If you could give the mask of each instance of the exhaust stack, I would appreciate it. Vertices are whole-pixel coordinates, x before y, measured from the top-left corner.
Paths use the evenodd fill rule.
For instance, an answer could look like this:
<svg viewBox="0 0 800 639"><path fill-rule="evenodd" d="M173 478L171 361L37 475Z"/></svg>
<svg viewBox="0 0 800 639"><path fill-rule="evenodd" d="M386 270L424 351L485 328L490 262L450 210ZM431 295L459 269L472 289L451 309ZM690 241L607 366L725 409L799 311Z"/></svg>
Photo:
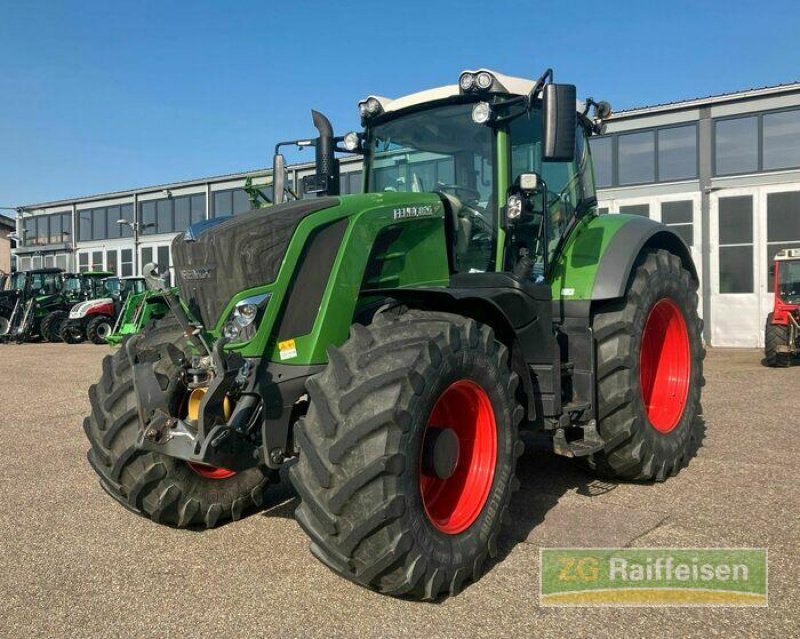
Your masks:
<svg viewBox="0 0 800 639"><path fill-rule="evenodd" d="M340 188L339 177L339 164L334 155L334 147L335 143L332 125L326 116L316 110L312 110L312 117L314 126L319 132L315 147L316 155L317 189L317 195L339 195Z"/></svg>

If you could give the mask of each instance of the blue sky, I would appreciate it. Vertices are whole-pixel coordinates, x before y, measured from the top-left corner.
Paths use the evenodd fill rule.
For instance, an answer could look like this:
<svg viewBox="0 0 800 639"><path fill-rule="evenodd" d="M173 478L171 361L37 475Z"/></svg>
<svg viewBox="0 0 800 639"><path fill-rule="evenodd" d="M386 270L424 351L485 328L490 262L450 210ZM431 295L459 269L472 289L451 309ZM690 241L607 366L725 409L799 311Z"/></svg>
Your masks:
<svg viewBox="0 0 800 639"><path fill-rule="evenodd" d="M461 69L485 66L508 74L534 77L552 65L557 81L577 83L579 95L605 99L622 108L800 80L800 3L787 1L562 2L486 0L376 2L341 0L334 2L125 2L103 1L45 2L0 0L0 206L26 204L268 166L275 141L313 135L309 112L312 107L327 113L339 134L358 126L355 102L371 92L392 97L455 81Z"/></svg>

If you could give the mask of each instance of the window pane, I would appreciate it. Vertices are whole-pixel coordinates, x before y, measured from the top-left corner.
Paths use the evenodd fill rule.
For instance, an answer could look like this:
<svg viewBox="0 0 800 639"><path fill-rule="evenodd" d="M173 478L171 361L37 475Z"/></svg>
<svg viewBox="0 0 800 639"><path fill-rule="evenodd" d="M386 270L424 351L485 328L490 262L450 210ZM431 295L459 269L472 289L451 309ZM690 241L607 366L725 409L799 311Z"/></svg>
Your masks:
<svg viewBox="0 0 800 639"><path fill-rule="evenodd" d="M252 210L252 206L246 192L242 189L233 190L233 214L236 215Z"/></svg>
<svg viewBox="0 0 800 639"><path fill-rule="evenodd" d="M140 208L140 234L144 235L148 234L152 234L156 232L155 226L156 220L156 207L155 202L151 201L141 203Z"/></svg>
<svg viewBox="0 0 800 639"><path fill-rule="evenodd" d="M753 237L753 201L751 195L719 198L719 245L743 243L752 243Z"/></svg>
<svg viewBox="0 0 800 639"><path fill-rule="evenodd" d="M192 224L206 219L206 199L205 195L195 195L191 197L191 222Z"/></svg>
<svg viewBox="0 0 800 639"><path fill-rule="evenodd" d="M119 219L124 219L133 222L133 204L127 204L120 207L120 215ZM120 237L124 238L133 236L133 231L129 226L125 225L117 225L120 226Z"/></svg>
<svg viewBox="0 0 800 639"><path fill-rule="evenodd" d="M114 239L119 238L121 235L120 225L116 222L120 219L121 211L119 206L107 207L108 239Z"/></svg>
<svg viewBox="0 0 800 639"><path fill-rule="evenodd" d="M170 263L169 246L159 246L157 249L157 263L159 268L159 272L165 274L167 277L167 283L170 284L172 279L170 270L169 272Z"/></svg>
<svg viewBox="0 0 800 639"><path fill-rule="evenodd" d="M62 215L55 215L50 217L49 243L53 244L62 242Z"/></svg>
<svg viewBox="0 0 800 639"><path fill-rule="evenodd" d="M106 252L106 258L107 270L117 274L117 250L110 250Z"/></svg>
<svg viewBox="0 0 800 639"><path fill-rule="evenodd" d="M719 248L719 271L720 293L753 293L753 246L730 246Z"/></svg>
<svg viewBox="0 0 800 639"><path fill-rule="evenodd" d="M353 194L361 193L362 189L363 182L363 178L362 174L359 170L358 172L349 173L350 189L350 193ZM444 164L441 162L437 162L437 169L438 171L438 166Z"/></svg>
<svg viewBox="0 0 800 639"><path fill-rule="evenodd" d="M716 174L721 175L756 171L758 167L757 130L757 119L754 115L749 117L718 121L715 125Z"/></svg>
<svg viewBox="0 0 800 639"><path fill-rule="evenodd" d="M40 245L47 245L49 242L49 216L39 216L37 222L37 243Z"/></svg>
<svg viewBox="0 0 800 639"><path fill-rule="evenodd" d="M24 245L28 246L35 245L36 241L36 225L35 218L31 217L29 218L25 218L23 221Z"/></svg>
<svg viewBox="0 0 800 639"><path fill-rule="evenodd" d="M767 237L767 242L796 241L800 240L800 192L787 192L783 193L772 193L767 195L767 224L768 228Z"/></svg>
<svg viewBox="0 0 800 639"><path fill-rule="evenodd" d="M92 261L91 270L95 271L99 271L103 270L103 251L93 251L91 255L92 257Z"/></svg>
<svg viewBox="0 0 800 639"><path fill-rule="evenodd" d="M659 181L693 178L697 176L697 130L695 125L658 130Z"/></svg>
<svg viewBox="0 0 800 639"><path fill-rule="evenodd" d="M133 275L133 263L132 265L133 254L132 249L122 249L120 254L121 262L121 276L125 277Z"/></svg>
<svg viewBox="0 0 800 639"><path fill-rule="evenodd" d="M214 208L213 212L215 217L229 216L233 214L232 196L230 191L216 192L213 197Z"/></svg>
<svg viewBox="0 0 800 639"><path fill-rule="evenodd" d="M66 271L67 269L67 254L57 254L56 257L56 267Z"/></svg>
<svg viewBox="0 0 800 639"><path fill-rule="evenodd" d="M763 115L763 169L775 169L800 166L800 109Z"/></svg>
<svg viewBox="0 0 800 639"><path fill-rule="evenodd" d="M609 214L609 208L607 207L602 207L598 208L598 214L600 215L604 215Z"/></svg>
<svg viewBox="0 0 800 639"><path fill-rule="evenodd" d="M674 224L688 223L691 224L693 220L693 201L677 201L675 202L664 202L661 206L661 212L662 222L667 225Z"/></svg>
<svg viewBox="0 0 800 639"><path fill-rule="evenodd" d="M655 151L654 141L655 137L653 132L618 135L618 176L620 184L628 184L654 182L655 177Z"/></svg>
<svg viewBox="0 0 800 639"><path fill-rule="evenodd" d="M174 231L174 226L172 212L172 207L173 201L170 199L162 199L156 201L156 220L157 224L156 229L156 233L168 233Z"/></svg>
<svg viewBox="0 0 800 639"><path fill-rule="evenodd" d="M612 155L612 138L608 137L602 137L600 138L590 138L590 145L594 169L596 183L598 187L611 186L613 178Z"/></svg>
<svg viewBox="0 0 800 639"><path fill-rule="evenodd" d="M174 201L175 225L175 230L178 232L183 232L191 225L191 202L189 196L176 198Z"/></svg>
<svg viewBox="0 0 800 639"><path fill-rule="evenodd" d="M83 253L79 253L79 265L81 271L88 270L89 262L89 254L85 252L81 252Z"/></svg>
<svg viewBox="0 0 800 639"><path fill-rule="evenodd" d="M645 217L649 217L649 204L638 204L636 205L625 205L619 207L619 213L632 215L636 215Z"/></svg>
<svg viewBox="0 0 800 639"><path fill-rule="evenodd" d="M686 244L691 247L693 244L693 226L690 224L681 224L679 225L670 225L670 229L681 237Z"/></svg>
<svg viewBox="0 0 800 639"><path fill-rule="evenodd" d="M79 240L83 241L92 240L91 209L78 211L79 229Z"/></svg>
<svg viewBox="0 0 800 639"><path fill-rule="evenodd" d="M62 221L61 225L62 229L62 237L61 242L70 242L72 238L73 233L72 222L72 215L69 213L65 214L62 214Z"/></svg>
<svg viewBox="0 0 800 639"><path fill-rule="evenodd" d="M106 220L106 210L101 208L92 210L92 227L93 239L97 240L100 239L104 239L107 237Z"/></svg>
<svg viewBox="0 0 800 639"><path fill-rule="evenodd" d="M143 247L141 250L141 266L143 267L148 264L153 262L153 247Z"/></svg>

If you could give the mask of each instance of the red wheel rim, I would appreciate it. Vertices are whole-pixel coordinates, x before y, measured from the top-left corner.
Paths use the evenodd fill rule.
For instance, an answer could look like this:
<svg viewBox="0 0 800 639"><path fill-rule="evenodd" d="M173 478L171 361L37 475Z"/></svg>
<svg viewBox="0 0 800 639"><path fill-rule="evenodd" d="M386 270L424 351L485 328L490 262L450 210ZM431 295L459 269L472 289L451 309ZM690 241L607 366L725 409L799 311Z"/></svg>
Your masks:
<svg viewBox="0 0 800 639"><path fill-rule="evenodd" d="M460 380L450 385L438 399L429 417L426 427L426 434L429 427L445 427L453 430L458 438L459 454L455 470L451 476L445 479L426 474L420 464L420 488L424 509L429 520L436 529L447 534L457 534L469 528L479 516L488 498L495 472L497 452L497 435L495 417L488 394L477 384L468 380Z"/></svg>
<svg viewBox="0 0 800 639"><path fill-rule="evenodd" d="M678 306L670 299L664 298L655 304L648 316L642 338L640 361L640 383L643 401L645 405L648 419L653 428L660 433L668 433L676 427L684 411L688 393L691 365L689 337L685 319Z"/></svg>
<svg viewBox="0 0 800 639"><path fill-rule="evenodd" d="M210 466L203 464L187 462L187 464L191 470L205 478L219 480L226 479L236 475L236 471L234 471L222 468Z"/></svg>

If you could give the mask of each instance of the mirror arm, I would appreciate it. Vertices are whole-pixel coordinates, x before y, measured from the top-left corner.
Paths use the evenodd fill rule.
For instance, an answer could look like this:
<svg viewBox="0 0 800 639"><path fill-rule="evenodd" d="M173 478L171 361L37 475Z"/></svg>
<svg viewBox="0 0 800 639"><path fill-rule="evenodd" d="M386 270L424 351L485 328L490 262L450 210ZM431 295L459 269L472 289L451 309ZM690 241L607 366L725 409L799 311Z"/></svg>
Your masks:
<svg viewBox="0 0 800 639"><path fill-rule="evenodd" d="M552 68L548 68L537 80L526 98L526 111L530 111L532 109L533 103L537 96L541 91L548 78L551 83L553 79L553 72Z"/></svg>

